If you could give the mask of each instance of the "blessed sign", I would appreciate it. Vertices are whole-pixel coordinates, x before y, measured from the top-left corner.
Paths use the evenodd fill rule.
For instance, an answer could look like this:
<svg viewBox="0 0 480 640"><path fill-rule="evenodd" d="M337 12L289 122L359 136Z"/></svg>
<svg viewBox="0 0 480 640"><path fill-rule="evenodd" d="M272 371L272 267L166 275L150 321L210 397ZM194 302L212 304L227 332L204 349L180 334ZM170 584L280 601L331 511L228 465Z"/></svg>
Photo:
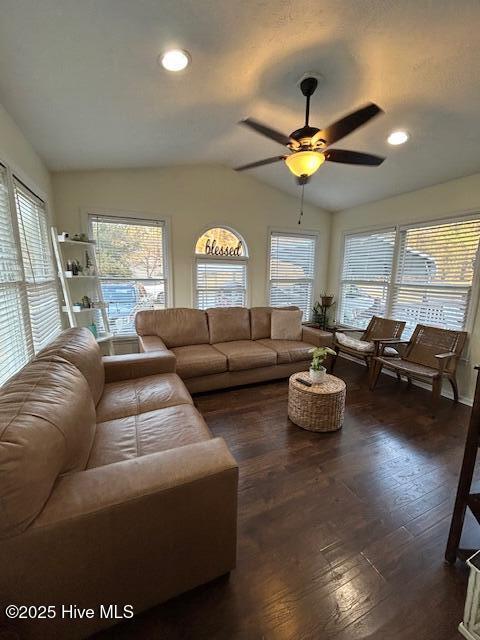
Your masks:
<svg viewBox="0 0 480 640"><path fill-rule="evenodd" d="M215 256L236 257L240 257L243 253L242 248L242 242L240 241L234 246L226 246L217 244L216 238L212 240L208 238L205 244L205 251L206 255Z"/></svg>

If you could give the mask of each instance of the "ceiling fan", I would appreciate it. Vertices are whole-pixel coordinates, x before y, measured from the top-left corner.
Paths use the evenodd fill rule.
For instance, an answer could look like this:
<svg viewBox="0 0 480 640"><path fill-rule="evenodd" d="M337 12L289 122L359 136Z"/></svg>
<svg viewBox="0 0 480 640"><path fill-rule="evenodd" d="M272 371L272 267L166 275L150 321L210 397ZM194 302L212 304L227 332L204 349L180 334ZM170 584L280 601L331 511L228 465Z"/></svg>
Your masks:
<svg viewBox="0 0 480 640"><path fill-rule="evenodd" d="M309 180L310 176L314 174L325 161L366 166L378 166L386 159L376 155L341 149L330 149L330 146L366 123L378 114L383 113L382 109L374 103L370 103L335 122L324 129L309 126L310 99L317 87L318 82L315 77L305 77L300 84L301 90L306 99L305 122L304 126L294 131L288 136L252 118L246 118L239 123L252 129L258 133L285 146L290 150L290 154L272 157L238 167L234 170L242 171L284 160L289 169L297 178L297 182L301 185L305 185Z"/></svg>

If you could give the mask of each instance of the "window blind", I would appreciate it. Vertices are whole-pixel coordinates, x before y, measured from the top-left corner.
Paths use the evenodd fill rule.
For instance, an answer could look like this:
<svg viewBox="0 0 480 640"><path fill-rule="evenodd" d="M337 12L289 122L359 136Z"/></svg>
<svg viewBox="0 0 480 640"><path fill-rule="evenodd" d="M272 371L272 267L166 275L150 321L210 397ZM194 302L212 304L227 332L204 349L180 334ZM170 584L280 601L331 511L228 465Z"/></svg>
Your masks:
<svg viewBox="0 0 480 640"><path fill-rule="evenodd" d="M374 233L349 235L345 237L343 264L341 278L339 313L339 322L347 326L362 328L366 327L372 315L385 315L387 311L387 300L392 271L395 243L395 229L387 229Z"/></svg>
<svg viewBox="0 0 480 640"><path fill-rule="evenodd" d="M37 352L47 345L61 329L61 321L57 286L48 233L48 220L45 203L37 197L20 182L14 178L13 182L20 240L20 245L25 281L25 286L34 352Z"/></svg>
<svg viewBox="0 0 480 640"><path fill-rule="evenodd" d="M107 310L111 332L117 336L135 335L134 320L136 312L141 309L165 308L167 299L167 266L165 226L163 221L144 220L98 215L90 215L91 237L96 241L97 261L103 296L108 306Z"/></svg>
<svg viewBox="0 0 480 640"><path fill-rule="evenodd" d="M295 305L302 309L304 320L310 320L313 303L316 263L316 236L312 235L293 234L273 232L270 237L269 294L269 305L274 306L284 306Z"/></svg>
<svg viewBox="0 0 480 640"><path fill-rule="evenodd" d="M21 261L14 233L8 186L7 169L0 164L0 385L27 363L32 354L32 344L26 321L28 314Z"/></svg>
<svg viewBox="0 0 480 640"><path fill-rule="evenodd" d="M418 322L461 331L465 327L470 299L475 267L477 261L480 232L480 219L466 219L462 221L454 221L437 225L405 228L400 228L398 265L393 288L391 310L391 315L397 319L406 321L406 335L410 335Z"/></svg>
<svg viewBox="0 0 480 640"><path fill-rule="evenodd" d="M196 259L196 308L203 309L214 307L246 306L247 273L247 263L243 261L232 261Z"/></svg>

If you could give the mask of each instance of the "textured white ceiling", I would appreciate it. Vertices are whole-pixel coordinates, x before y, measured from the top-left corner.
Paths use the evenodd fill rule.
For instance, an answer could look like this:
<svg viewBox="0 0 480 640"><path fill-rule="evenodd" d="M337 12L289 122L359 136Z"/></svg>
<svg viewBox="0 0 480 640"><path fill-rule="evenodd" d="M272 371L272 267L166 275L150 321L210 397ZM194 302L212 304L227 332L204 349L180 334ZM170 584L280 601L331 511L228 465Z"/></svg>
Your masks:
<svg viewBox="0 0 480 640"><path fill-rule="evenodd" d="M320 127L372 99L384 108L387 113L335 146L388 155L387 161L377 169L325 164L307 187L306 198L325 208L336 210L480 171L480 79L480 0L65 0L0 0L0 99L52 170L157 166L198 162L215 162L232 166L282 153L282 147L234 124L249 114L288 133L302 124L304 102L295 82L305 71L316 71L324 76L312 104L311 123ZM194 58L190 69L182 75L167 74L157 64L158 53L170 45L186 47ZM286 167L280 164L254 170L255 178L296 194L297 188ZM384 140L391 129L405 127L413 135L408 146L391 148Z"/></svg>

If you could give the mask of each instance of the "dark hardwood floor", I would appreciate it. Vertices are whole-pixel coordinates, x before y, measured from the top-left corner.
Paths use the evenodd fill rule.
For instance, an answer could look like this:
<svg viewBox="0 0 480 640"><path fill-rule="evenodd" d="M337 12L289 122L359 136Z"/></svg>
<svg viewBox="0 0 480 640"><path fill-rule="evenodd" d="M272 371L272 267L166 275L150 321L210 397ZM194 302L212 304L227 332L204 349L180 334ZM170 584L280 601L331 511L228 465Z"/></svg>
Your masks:
<svg viewBox="0 0 480 640"><path fill-rule="evenodd" d="M168 602L102 634L97 638L183 639L255 639L296 640L300 639L451 640L460 637L455 629L462 617L467 577L466 567L459 563L453 567L446 564L443 557L470 408L442 398L436 418L430 416L430 393L415 387L410 389L383 375L374 394L368 391L364 367L339 359L336 374L347 381L347 408L343 430L330 434L312 434L293 425L287 418L287 381L196 396L195 401L215 435L225 439L240 465L238 565L228 579L220 579ZM480 529L468 519L466 534L468 545L480 547Z"/></svg>

